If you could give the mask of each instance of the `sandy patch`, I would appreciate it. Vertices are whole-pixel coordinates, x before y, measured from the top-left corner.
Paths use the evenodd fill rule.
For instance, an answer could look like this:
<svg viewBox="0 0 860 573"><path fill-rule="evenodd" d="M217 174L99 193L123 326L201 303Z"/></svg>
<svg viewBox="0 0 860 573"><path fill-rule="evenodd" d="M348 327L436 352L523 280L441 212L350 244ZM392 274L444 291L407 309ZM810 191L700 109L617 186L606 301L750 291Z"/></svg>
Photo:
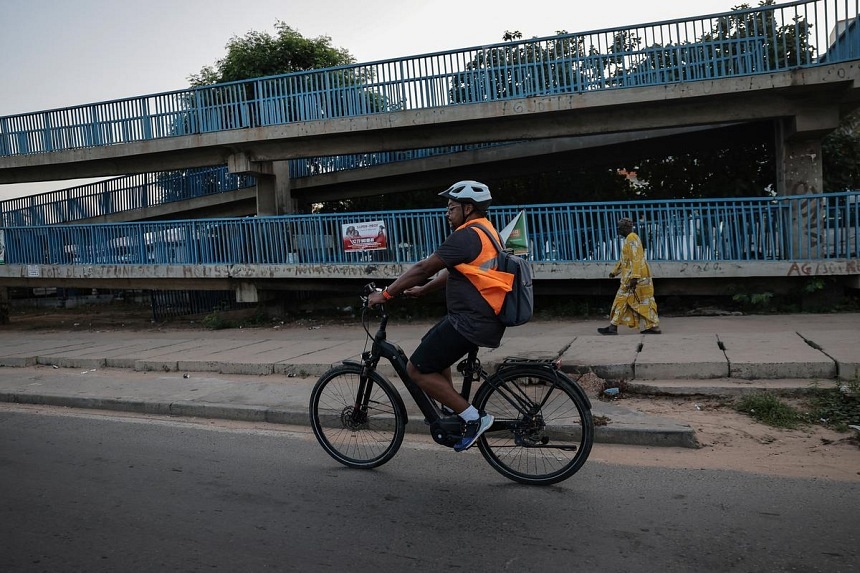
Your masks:
<svg viewBox="0 0 860 573"><path fill-rule="evenodd" d="M626 397L618 401L619 405L646 413L669 418L688 424L694 429L701 447L697 449L652 447L637 447L602 444L595 444L591 459L609 463L694 469L723 469L777 476L828 479L846 481L860 481L860 443L856 432L841 433L816 425L790 430L770 427L734 410L717 399Z"/></svg>

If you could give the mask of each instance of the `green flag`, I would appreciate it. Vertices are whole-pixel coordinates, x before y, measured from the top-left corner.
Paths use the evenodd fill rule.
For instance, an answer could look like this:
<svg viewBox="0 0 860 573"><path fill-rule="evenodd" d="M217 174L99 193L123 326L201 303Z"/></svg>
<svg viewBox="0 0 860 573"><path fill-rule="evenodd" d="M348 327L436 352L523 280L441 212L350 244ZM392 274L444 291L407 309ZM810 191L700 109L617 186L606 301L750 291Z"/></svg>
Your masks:
<svg viewBox="0 0 860 573"><path fill-rule="evenodd" d="M512 250L516 254L520 255L529 253L529 244L526 219L524 209L499 232L500 236L505 247Z"/></svg>

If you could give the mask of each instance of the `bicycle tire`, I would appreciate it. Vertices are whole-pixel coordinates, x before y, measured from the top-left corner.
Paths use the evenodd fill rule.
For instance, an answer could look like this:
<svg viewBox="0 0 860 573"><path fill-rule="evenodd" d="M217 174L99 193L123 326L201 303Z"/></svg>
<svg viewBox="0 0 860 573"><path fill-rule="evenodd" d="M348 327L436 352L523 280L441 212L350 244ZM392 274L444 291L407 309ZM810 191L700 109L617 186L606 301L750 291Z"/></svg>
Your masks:
<svg viewBox="0 0 860 573"><path fill-rule="evenodd" d="M325 451L337 461L351 468L366 469L378 467L390 460L397 453L405 434L406 416L402 401L391 383L375 371L368 378L370 395L367 408L358 411L356 407L361 379L362 366L358 364L345 364L333 368L321 376L313 388L310 400L310 421L314 434Z"/></svg>
<svg viewBox="0 0 860 573"><path fill-rule="evenodd" d="M516 482L531 485L551 485L567 479L579 470L588 458L593 444L594 434L593 418L586 397L565 377L547 369L525 366L509 368L489 378L476 393L474 405L496 417L493 426L479 438L478 447L487 462L502 475Z"/></svg>

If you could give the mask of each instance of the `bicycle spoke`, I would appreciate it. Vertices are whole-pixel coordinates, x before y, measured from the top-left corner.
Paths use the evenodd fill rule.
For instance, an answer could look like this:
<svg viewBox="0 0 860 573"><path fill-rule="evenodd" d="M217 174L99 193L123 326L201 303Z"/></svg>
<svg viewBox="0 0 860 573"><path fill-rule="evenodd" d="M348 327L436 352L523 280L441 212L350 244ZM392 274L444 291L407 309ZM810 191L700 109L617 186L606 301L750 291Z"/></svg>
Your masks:
<svg viewBox="0 0 860 573"><path fill-rule="evenodd" d="M311 420L315 435L329 454L340 462L352 467L375 467L389 460L399 448L405 429L405 423L397 409L390 385L384 384L378 374L374 374L362 385L361 368L354 365L345 365L334 369L322 377L315 387L311 399Z"/></svg>
<svg viewBox="0 0 860 573"><path fill-rule="evenodd" d="M502 381L492 385L482 394L480 407L495 416L496 420L479 443L482 453L497 470L511 478L524 483L542 484L555 483L570 476L581 467L590 451L593 429L590 411L580 398L565 382L557 380L550 372L530 369L519 374L516 370L505 373Z"/></svg>

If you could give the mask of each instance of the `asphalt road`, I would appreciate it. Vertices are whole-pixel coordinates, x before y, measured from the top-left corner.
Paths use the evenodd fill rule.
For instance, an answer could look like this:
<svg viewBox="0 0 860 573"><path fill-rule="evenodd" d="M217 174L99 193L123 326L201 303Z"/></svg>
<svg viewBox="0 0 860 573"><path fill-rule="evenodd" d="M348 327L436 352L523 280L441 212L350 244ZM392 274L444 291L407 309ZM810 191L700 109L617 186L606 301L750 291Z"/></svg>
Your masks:
<svg viewBox="0 0 860 573"><path fill-rule="evenodd" d="M350 470L329 459L304 428L93 414L57 409L0 405L0 568L4 573L86 571L409 571L448 570L483 571L769 571L857 572L860 484L757 476L734 472L631 467L588 462L580 472L562 484L546 488L522 486L506 480L491 469L476 450L459 455L422 441L408 441L390 464L373 471Z"/></svg>

